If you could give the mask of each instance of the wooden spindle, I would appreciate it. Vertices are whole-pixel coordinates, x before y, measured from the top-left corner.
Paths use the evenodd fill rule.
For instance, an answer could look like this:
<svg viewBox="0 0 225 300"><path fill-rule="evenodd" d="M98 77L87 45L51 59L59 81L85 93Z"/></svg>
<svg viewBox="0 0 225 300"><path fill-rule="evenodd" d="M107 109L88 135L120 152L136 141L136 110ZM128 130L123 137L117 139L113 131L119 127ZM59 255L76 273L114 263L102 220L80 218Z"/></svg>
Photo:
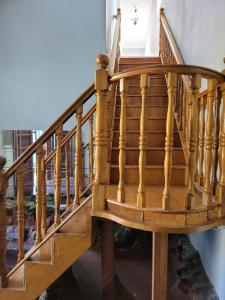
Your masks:
<svg viewBox="0 0 225 300"><path fill-rule="evenodd" d="M174 101L176 96L176 92L177 74L173 73L168 73L168 107L166 124L166 128L165 149L165 153L164 168L165 184L162 201L162 208L166 210L169 206L169 188L171 175L172 167L172 154L173 140L174 118Z"/></svg>
<svg viewBox="0 0 225 300"><path fill-rule="evenodd" d="M94 160L95 172L95 176L93 188L93 202L92 200L93 209L105 209L105 204L104 185L109 181L107 169L107 146L108 142L107 129L107 102L109 94L109 73L107 68L109 61L108 55L100 54L96 56L96 61L99 67L96 71L95 85L96 93L96 119L95 146L95 156Z"/></svg>
<svg viewBox="0 0 225 300"><path fill-rule="evenodd" d="M93 154L94 154L93 147L93 113L89 118L89 183L92 183L94 179L94 175L93 170L94 159Z"/></svg>
<svg viewBox="0 0 225 300"><path fill-rule="evenodd" d="M41 159L41 172L42 190L42 202L41 200L42 206L42 214L41 227L42 237L45 237L47 230L47 212L46 195L46 184L47 176L46 172L45 157L46 151L44 148L43 151Z"/></svg>
<svg viewBox="0 0 225 300"><path fill-rule="evenodd" d="M86 149L83 142L81 144L81 159L80 176L79 193L80 194L81 194L85 187L85 149Z"/></svg>
<svg viewBox="0 0 225 300"><path fill-rule="evenodd" d="M69 140L65 145L65 165L66 173L65 171L66 183L66 208L67 210L70 206L70 147Z"/></svg>
<svg viewBox="0 0 225 300"><path fill-rule="evenodd" d="M211 201L212 192L210 178L211 180L212 162L212 149L213 137L212 133L213 119L213 103L215 98L216 92L216 87L217 81L214 79L208 79L208 84L207 105L207 112L206 125L205 146L205 176L204 189L203 200L203 204L208 207L210 205Z"/></svg>
<svg viewBox="0 0 225 300"><path fill-rule="evenodd" d="M121 106L120 117L119 138L119 181L117 195L117 201L123 203L125 200L125 160L126 140L126 102L128 87L128 81L125 79L121 79L120 82L120 90Z"/></svg>
<svg viewBox="0 0 225 300"><path fill-rule="evenodd" d="M216 196L221 206L220 207L219 214L222 218L225 214L225 84L224 82L221 86L222 98L222 105L221 120L220 135L220 139L219 158L219 168L220 172L218 183L216 189Z"/></svg>
<svg viewBox="0 0 225 300"><path fill-rule="evenodd" d="M214 115L213 119L214 123L213 130L213 137L212 156L212 182L213 194L215 194L217 182L217 178L218 162L218 157L219 141L220 121L220 111L221 97L221 93L219 87L217 90L217 94L215 98L214 105Z"/></svg>
<svg viewBox="0 0 225 300"><path fill-rule="evenodd" d="M36 168L37 182L36 201L36 245L40 243L42 240L42 197L43 193L42 166L42 162L43 158L45 151L44 153L43 145L41 145L37 148L36 155Z"/></svg>
<svg viewBox="0 0 225 300"><path fill-rule="evenodd" d="M139 184L137 198L137 206L141 208L142 207L144 207L145 203L145 178L146 158L146 139L145 134L147 121L146 116L146 100L147 96L148 80L148 74L143 74L145 75L141 75L141 79L140 84L141 89L142 103L140 121L140 130L139 151Z"/></svg>
<svg viewBox="0 0 225 300"><path fill-rule="evenodd" d="M192 92L192 102L190 120L190 134L189 151L188 172L188 189L186 202L185 207L186 209L190 209L194 208L195 205L194 200L194 179L196 172L195 173L197 166L196 167L197 145L198 126L199 114L199 106L198 102L199 94L199 90L201 86L201 75L200 75L195 74L192 78L191 82Z"/></svg>
<svg viewBox="0 0 225 300"><path fill-rule="evenodd" d="M54 177L54 185L55 189L54 190L55 210L54 221L56 227L60 222L60 213L61 193L61 161L62 157L61 152L62 151L61 146L62 140L63 126L61 125L59 125L55 132L56 138L56 151L55 158Z"/></svg>
<svg viewBox="0 0 225 300"><path fill-rule="evenodd" d="M4 157L0 156L0 287L6 287L8 284L8 280L6 276L7 272L6 254L7 254L7 232L6 207L6 192L8 185L8 179L5 177L3 169L6 163L6 159Z"/></svg>
<svg viewBox="0 0 225 300"><path fill-rule="evenodd" d="M81 176L83 176L82 171L82 145L81 126L82 116L83 108L81 104L76 111L76 127L77 125L75 144L75 170L74 174L75 174L74 178L74 182L75 186L74 185L75 190L74 203L74 208L76 208L80 203L79 204L81 180Z"/></svg>
<svg viewBox="0 0 225 300"><path fill-rule="evenodd" d="M24 211L24 166L25 165L21 164L16 171L17 183L17 211L18 231L18 255L17 262L18 262L24 258Z"/></svg>
<svg viewBox="0 0 225 300"><path fill-rule="evenodd" d="M200 100L200 123L199 130L200 128L199 146L199 183L202 187L203 186L204 180L203 163L204 165L204 150L205 132L205 111L206 105L205 100L203 95Z"/></svg>

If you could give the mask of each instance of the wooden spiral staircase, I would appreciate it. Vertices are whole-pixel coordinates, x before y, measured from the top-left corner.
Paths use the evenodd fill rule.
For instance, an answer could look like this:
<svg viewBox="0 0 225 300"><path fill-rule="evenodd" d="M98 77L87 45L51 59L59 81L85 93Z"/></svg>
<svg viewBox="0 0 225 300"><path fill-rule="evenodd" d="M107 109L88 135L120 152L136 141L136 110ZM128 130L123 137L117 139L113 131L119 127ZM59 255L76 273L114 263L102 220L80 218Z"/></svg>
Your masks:
<svg viewBox="0 0 225 300"><path fill-rule="evenodd" d="M98 55L95 82L46 130L44 134L21 155L8 170L4 171L5 159L0 157L0 273L1 279L0 300L34 299L53 282L91 246L93 229L92 224L94 217L106 219L131 227L153 232L152 300L165 300L167 296L167 267L168 233L182 233L206 230L225 223L225 90L224 75L213 70L197 66L185 65L169 27L162 8L161 10L160 47L160 57L131 58L119 57L120 24L121 16L118 10L112 51L110 61L106 55ZM26 161L36 154L37 162L36 227L36 243L25 255L24 249L24 170ZM8 272L6 262L6 211L5 207L8 183L12 176L16 177L17 187L18 227L18 239L19 251L17 264ZM46 171L51 162L54 166L54 224L48 229L46 222ZM61 186L62 178L66 186L66 211L60 214L60 205L62 197ZM84 146L82 136L82 126L89 126L89 142ZM89 166L88 179L84 172L84 153L87 149ZM77 125L68 131L65 125L68 120L75 117ZM46 143L53 137L56 145L50 152L46 151ZM84 107L91 103L92 97L96 92L96 103L84 114ZM201 81L204 77L208 82L208 89L200 93ZM74 194L71 198L71 176L74 181ZM75 144L75 159L73 164L71 157L74 148ZM104 299L111 299L112 295L107 294ZM62 163L66 169L62 174Z"/></svg>

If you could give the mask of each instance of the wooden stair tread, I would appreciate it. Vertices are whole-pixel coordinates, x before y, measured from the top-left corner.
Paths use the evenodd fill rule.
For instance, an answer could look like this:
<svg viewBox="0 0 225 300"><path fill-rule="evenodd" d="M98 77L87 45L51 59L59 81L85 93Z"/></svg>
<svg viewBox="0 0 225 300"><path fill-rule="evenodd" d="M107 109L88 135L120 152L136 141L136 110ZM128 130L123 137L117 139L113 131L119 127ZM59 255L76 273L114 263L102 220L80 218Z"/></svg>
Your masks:
<svg viewBox="0 0 225 300"><path fill-rule="evenodd" d="M146 150L165 150L165 147L145 147ZM125 147L125 150L139 150L139 147L131 147L127 146L129 147ZM181 151L183 150L182 147L173 147L174 150L181 150ZM115 150L119 150L119 147L117 147L113 146L112 149Z"/></svg>
<svg viewBox="0 0 225 300"><path fill-rule="evenodd" d="M162 165L146 165L146 167L144 168L149 169L160 169L165 167ZM173 165L172 168L175 169L183 169L186 167L183 165ZM125 168L129 169L130 168L139 168L139 166L137 165L125 165ZM110 164L111 168L117 168L120 166L112 164L111 165Z"/></svg>
<svg viewBox="0 0 225 300"><path fill-rule="evenodd" d="M159 134L157 133L161 134L159 133L163 134L166 134L166 131L164 130L151 130L149 131L145 131L145 134ZM131 133L140 134L140 131L138 130L127 130L126 133ZM115 133L119 133L119 130L114 130ZM178 131L175 131L172 133L177 134L178 134Z"/></svg>

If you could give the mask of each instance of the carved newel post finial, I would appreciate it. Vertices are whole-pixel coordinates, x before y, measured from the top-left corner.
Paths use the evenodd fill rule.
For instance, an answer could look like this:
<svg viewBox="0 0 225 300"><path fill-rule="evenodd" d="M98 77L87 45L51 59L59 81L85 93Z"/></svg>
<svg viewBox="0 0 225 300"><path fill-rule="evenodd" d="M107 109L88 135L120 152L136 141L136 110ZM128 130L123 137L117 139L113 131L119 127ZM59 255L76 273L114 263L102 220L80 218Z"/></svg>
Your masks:
<svg viewBox="0 0 225 300"><path fill-rule="evenodd" d="M160 9L160 15L163 14L164 14L164 10L165 10L162 6Z"/></svg>
<svg viewBox="0 0 225 300"><path fill-rule="evenodd" d="M96 57L96 62L99 68L102 69L106 69L109 63L109 57L105 54L97 54Z"/></svg>

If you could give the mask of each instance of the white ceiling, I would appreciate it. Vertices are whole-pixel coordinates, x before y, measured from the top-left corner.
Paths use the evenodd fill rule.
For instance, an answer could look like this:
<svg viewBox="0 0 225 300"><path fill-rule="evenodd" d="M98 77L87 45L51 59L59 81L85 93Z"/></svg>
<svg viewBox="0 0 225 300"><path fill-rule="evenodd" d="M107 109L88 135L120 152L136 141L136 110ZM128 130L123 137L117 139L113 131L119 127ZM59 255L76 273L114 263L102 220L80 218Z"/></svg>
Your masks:
<svg viewBox="0 0 225 300"><path fill-rule="evenodd" d="M121 48L145 48L147 37L149 24L150 12L150 8L151 0L120 0L120 4L122 17L121 32ZM133 25L132 19L134 16L134 10L136 4L137 10L137 15L139 19L137 25Z"/></svg>

